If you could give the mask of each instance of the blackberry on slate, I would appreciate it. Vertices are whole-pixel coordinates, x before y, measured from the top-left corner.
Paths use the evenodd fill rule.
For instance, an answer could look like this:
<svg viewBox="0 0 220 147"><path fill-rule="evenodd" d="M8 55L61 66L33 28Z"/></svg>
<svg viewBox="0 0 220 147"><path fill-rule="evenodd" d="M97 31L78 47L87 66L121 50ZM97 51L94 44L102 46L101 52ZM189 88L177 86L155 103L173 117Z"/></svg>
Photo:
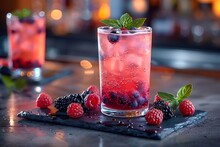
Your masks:
<svg viewBox="0 0 220 147"><path fill-rule="evenodd" d="M81 95L79 94L70 94L68 97L72 103L75 102L73 103L78 103L82 104L84 101Z"/></svg>
<svg viewBox="0 0 220 147"><path fill-rule="evenodd" d="M168 119L174 117L174 113L170 107L166 105L166 103L164 101L160 100L158 101L153 103L152 109L153 108L155 108L162 111L164 116L164 119Z"/></svg>
<svg viewBox="0 0 220 147"><path fill-rule="evenodd" d="M60 111L66 111L68 106L71 102L70 99L69 100L67 96L61 96L63 97L59 97L54 100L54 106Z"/></svg>
<svg viewBox="0 0 220 147"><path fill-rule="evenodd" d="M91 93L89 90L85 90L81 93L81 97L84 99L87 95Z"/></svg>
<svg viewBox="0 0 220 147"><path fill-rule="evenodd" d="M80 94L70 94L69 96L65 96L59 97L54 100L55 107L60 111L66 111L69 104L74 103L78 103L82 104L84 103L83 99Z"/></svg>

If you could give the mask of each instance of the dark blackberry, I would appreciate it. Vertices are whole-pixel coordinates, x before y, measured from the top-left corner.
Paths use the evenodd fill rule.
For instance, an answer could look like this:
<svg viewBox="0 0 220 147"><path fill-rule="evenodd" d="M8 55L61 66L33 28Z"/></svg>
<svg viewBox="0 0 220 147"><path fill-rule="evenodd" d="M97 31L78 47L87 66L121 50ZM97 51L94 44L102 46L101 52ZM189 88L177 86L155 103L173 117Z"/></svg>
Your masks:
<svg viewBox="0 0 220 147"><path fill-rule="evenodd" d="M14 34L18 32L19 31L13 30L11 30L11 33Z"/></svg>
<svg viewBox="0 0 220 147"><path fill-rule="evenodd" d="M44 29L40 28L38 30L37 28L37 33L40 34L44 32Z"/></svg>
<svg viewBox="0 0 220 147"><path fill-rule="evenodd" d="M56 108L60 111L66 111L69 104L74 103L78 103L83 104L84 102L84 101L80 94L70 94L69 96L65 96L59 97L54 100L54 104Z"/></svg>
<svg viewBox="0 0 220 147"><path fill-rule="evenodd" d="M81 93L81 96L84 100L86 96L91 93L89 90L85 90Z"/></svg>
<svg viewBox="0 0 220 147"><path fill-rule="evenodd" d="M165 120L170 118L174 117L174 113L171 108L167 105L166 104L164 101L160 100L158 101L153 103L152 109L153 108L155 108L161 110L163 112L164 118Z"/></svg>
<svg viewBox="0 0 220 147"><path fill-rule="evenodd" d="M19 19L20 23L22 23L33 24L35 22L34 18L30 17L26 17Z"/></svg>
<svg viewBox="0 0 220 147"><path fill-rule="evenodd" d="M109 95L112 100L116 100L117 98L117 93L111 91L110 93L109 91Z"/></svg>
<svg viewBox="0 0 220 147"><path fill-rule="evenodd" d="M12 74L10 69L8 67L4 66L0 67L0 74L4 75L11 76L11 74Z"/></svg>
<svg viewBox="0 0 220 147"><path fill-rule="evenodd" d="M118 98L118 103L122 105L126 104L127 100L125 99L127 98L121 97Z"/></svg>
<svg viewBox="0 0 220 147"><path fill-rule="evenodd" d="M69 98L66 96L61 96L63 97L59 97L54 100L54 104L55 108L56 108L60 111L66 111L68 106L71 102Z"/></svg>
<svg viewBox="0 0 220 147"><path fill-rule="evenodd" d="M70 94L68 97L73 104L73 102L83 104L84 102L84 100L80 94Z"/></svg>

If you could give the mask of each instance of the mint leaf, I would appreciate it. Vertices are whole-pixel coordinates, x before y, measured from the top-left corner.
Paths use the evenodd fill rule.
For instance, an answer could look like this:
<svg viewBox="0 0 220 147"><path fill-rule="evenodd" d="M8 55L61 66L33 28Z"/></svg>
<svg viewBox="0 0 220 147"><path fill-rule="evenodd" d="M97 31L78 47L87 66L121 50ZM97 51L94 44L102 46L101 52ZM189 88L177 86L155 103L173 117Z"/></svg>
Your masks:
<svg viewBox="0 0 220 147"><path fill-rule="evenodd" d="M184 99L190 96L190 95L192 91L192 84L187 84L189 85L185 85L180 88L177 93L177 98L180 103L183 99Z"/></svg>
<svg viewBox="0 0 220 147"><path fill-rule="evenodd" d="M168 102L170 107L174 110L176 110L179 104L178 100L175 98L175 96L169 93L162 92L158 92L158 96L164 101Z"/></svg>
<svg viewBox="0 0 220 147"><path fill-rule="evenodd" d="M14 84L14 88L19 90L23 89L26 85L26 80L19 78L15 80Z"/></svg>
<svg viewBox="0 0 220 147"><path fill-rule="evenodd" d="M114 28L122 28L131 29L133 27L141 27L144 23L146 19L147 18L138 18L133 21L132 17L127 13L126 13L122 15L119 20L113 19L106 19L99 21L108 26L110 26Z"/></svg>
<svg viewBox="0 0 220 147"><path fill-rule="evenodd" d="M174 110L176 110L179 104L178 100L176 99L171 103L169 103L169 107L170 107Z"/></svg>
<svg viewBox="0 0 220 147"><path fill-rule="evenodd" d="M132 23L132 27L139 27L143 26L144 22L145 22L146 18L139 18L135 19Z"/></svg>
<svg viewBox="0 0 220 147"><path fill-rule="evenodd" d="M120 18L120 20L119 20L123 28L125 28L130 29L127 27L130 27L130 25L132 22L132 17L127 13L123 14Z"/></svg>
<svg viewBox="0 0 220 147"><path fill-rule="evenodd" d="M102 23L108 26L110 26L116 28L120 28L121 26L120 22L118 20L112 19L104 19L106 20L101 20Z"/></svg>
<svg viewBox="0 0 220 147"><path fill-rule="evenodd" d="M1 77L2 81L6 87L7 89L11 89L14 85L12 78L10 76L2 75Z"/></svg>
<svg viewBox="0 0 220 147"><path fill-rule="evenodd" d="M31 11L25 8L21 10L17 10L13 12L12 11L12 15L16 16L20 19L27 17L29 17L31 15Z"/></svg>
<svg viewBox="0 0 220 147"><path fill-rule="evenodd" d="M163 100L169 103L171 103L176 100L174 95L173 95L169 93L162 92L158 92L159 97Z"/></svg>

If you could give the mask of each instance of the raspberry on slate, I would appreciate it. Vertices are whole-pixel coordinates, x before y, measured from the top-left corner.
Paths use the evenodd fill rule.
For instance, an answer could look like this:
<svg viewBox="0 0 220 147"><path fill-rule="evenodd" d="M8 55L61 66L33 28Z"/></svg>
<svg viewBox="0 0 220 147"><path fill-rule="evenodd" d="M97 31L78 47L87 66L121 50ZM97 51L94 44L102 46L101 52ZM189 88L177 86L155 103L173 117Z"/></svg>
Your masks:
<svg viewBox="0 0 220 147"><path fill-rule="evenodd" d="M88 91L90 92L88 93L94 93L98 95L100 95L100 91L99 90L95 85L92 85L88 87L87 90Z"/></svg>
<svg viewBox="0 0 220 147"><path fill-rule="evenodd" d="M146 119L147 124L152 125L158 125L162 123L163 119L163 114L161 110L156 109L152 109L148 111L145 116L145 121Z"/></svg>
<svg viewBox="0 0 220 147"><path fill-rule="evenodd" d="M163 113L163 115L164 119L168 119L174 117L174 113L171 108L167 105L165 104L167 103L161 100L154 102L152 106L152 108L154 108L162 111Z"/></svg>
<svg viewBox="0 0 220 147"><path fill-rule="evenodd" d="M68 106L67 111L67 115L72 118L79 118L83 116L84 112L82 107L81 104L77 103L72 103Z"/></svg>
<svg viewBox="0 0 220 147"><path fill-rule="evenodd" d="M50 105L52 104L52 98L48 95L45 93L40 93L36 100L36 103L37 107L42 108L46 108Z"/></svg>
<svg viewBox="0 0 220 147"><path fill-rule="evenodd" d="M84 101L85 107L89 109L90 110L95 110L99 108L100 104L100 99L99 95L98 95L95 93L91 94L89 94L85 97Z"/></svg>
<svg viewBox="0 0 220 147"><path fill-rule="evenodd" d="M179 105L179 109L180 113L184 116L190 116L194 114L195 110L195 108L191 101L187 100L183 100Z"/></svg>

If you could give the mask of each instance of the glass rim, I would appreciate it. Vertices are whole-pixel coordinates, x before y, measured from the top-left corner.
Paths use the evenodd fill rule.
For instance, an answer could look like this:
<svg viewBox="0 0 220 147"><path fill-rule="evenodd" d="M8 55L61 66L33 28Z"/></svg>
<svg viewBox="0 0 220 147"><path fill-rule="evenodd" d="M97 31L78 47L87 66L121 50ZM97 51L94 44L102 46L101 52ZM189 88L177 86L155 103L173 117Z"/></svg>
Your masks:
<svg viewBox="0 0 220 147"><path fill-rule="evenodd" d="M118 29L119 31L124 32L130 32L132 31L132 33L124 34L123 33L115 34L116 35L129 35L133 34L134 35L138 33L142 33L146 34L145 33L147 34L152 33L152 28L148 26L140 26L142 27L137 27L139 28L135 30L122 30ZM101 33L110 34L113 28L114 27L105 26L101 26L97 28L98 33ZM114 29L117 30L117 28Z"/></svg>
<svg viewBox="0 0 220 147"><path fill-rule="evenodd" d="M40 11L38 12L34 12L29 16L34 16L45 17L45 12L44 11ZM13 15L12 12L8 12L6 15L6 18L9 19L14 18L18 18L18 16Z"/></svg>

